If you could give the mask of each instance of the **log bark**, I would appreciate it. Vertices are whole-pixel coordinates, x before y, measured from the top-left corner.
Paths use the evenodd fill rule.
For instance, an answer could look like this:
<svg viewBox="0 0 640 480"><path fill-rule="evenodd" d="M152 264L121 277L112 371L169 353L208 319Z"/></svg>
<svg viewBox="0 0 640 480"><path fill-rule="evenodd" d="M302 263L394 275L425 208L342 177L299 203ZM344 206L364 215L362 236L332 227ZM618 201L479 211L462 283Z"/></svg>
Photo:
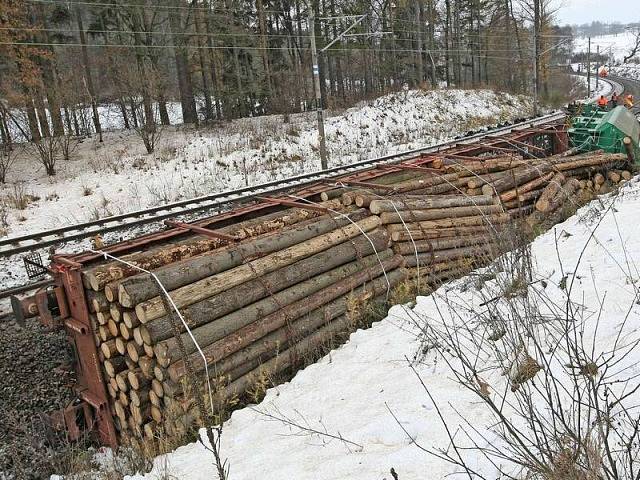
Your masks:
<svg viewBox="0 0 640 480"><path fill-rule="evenodd" d="M501 178L508 173L504 171L503 171L471 177L467 183L468 188L473 189L480 189L485 184L494 182Z"/></svg>
<svg viewBox="0 0 640 480"><path fill-rule="evenodd" d="M489 227L490 226L475 226L459 227L436 229L426 231L414 226L407 230L402 230L391 233L391 237L394 242L413 241L427 239L447 238L462 235L483 234L494 230L500 231L500 224Z"/></svg>
<svg viewBox="0 0 640 480"><path fill-rule="evenodd" d="M299 288L293 290L307 292L306 288L322 288L326 283L350 274L365 266L373 265L377 257L367 258L375 252L383 253L389 244L388 237L384 232L373 232L369 237L372 242L362 237L341 244L256 279L251 280L237 287L220 293L183 309L181 313L189 328L196 328L275 293L274 302L286 302L290 294L276 295L284 289L299 284ZM148 323L140 330L142 338L148 345L153 345L174 335L171 319L165 315ZM337 269L334 273L330 273L321 278L311 279L332 269ZM339 267L360 257L364 257L361 261L357 261L343 267ZM184 329L179 321L182 332Z"/></svg>
<svg viewBox="0 0 640 480"><path fill-rule="evenodd" d="M518 187L503 193L499 196L502 202L507 202L518 198L519 196L531 191L538 190L542 186L547 184L554 176L554 172L550 172L545 175L534 179Z"/></svg>
<svg viewBox="0 0 640 480"><path fill-rule="evenodd" d="M254 259L292 246L350 224L349 219L342 217L335 218L331 214L281 231L275 234L269 234L254 238L237 245L232 245L201 255L167 265L156 270L154 274L168 292L198 281L242 264L248 259ZM153 277L147 274L140 274L127 278L119 284L119 300L122 305L129 307L134 307L139 303L161 294L161 290ZM361 220L367 216L366 210L361 210L348 215L355 221Z"/></svg>
<svg viewBox="0 0 640 480"><path fill-rule="evenodd" d="M462 217L450 219L448 218L436 220L420 222L414 222L402 224L392 224L386 226L390 233L409 230L424 230L446 228L456 228L468 226L474 226L489 225L508 222L510 219L509 215L505 213L493 214L481 216L479 215L467 217Z"/></svg>
<svg viewBox="0 0 640 480"><path fill-rule="evenodd" d="M262 317L276 313L281 310L290 309L291 305L305 302L305 299L314 298L316 302L324 298L328 301L332 300L331 295L348 285L358 286L357 279L366 278L374 278L382 273L382 267L387 270L398 266L403 260L398 256L392 257L389 249L380 261L375 254L361 261L357 261L344 267L339 267L326 274L311 279L291 287L279 293L231 313L214 321L192 330L192 334L201 347L209 345L221 339L239 329L257 321ZM177 359L179 355L178 343L175 338L171 338L156 345L154 349L158 363L162 366L166 366ZM195 352L196 348L189 335L182 333L182 340L187 354Z"/></svg>
<svg viewBox="0 0 640 480"><path fill-rule="evenodd" d="M557 209L570 198L574 195L574 194L579 188L579 182L576 178L571 178L563 185L561 190L549 201L548 208L544 213L552 212Z"/></svg>
<svg viewBox="0 0 640 480"><path fill-rule="evenodd" d="M484 244L492 240L488 235L479 235L477 236L469 236L444 239L426 240L411 242L406 242L396 243L393 247L394 252L406 256L415 255L417 249L417 253L432 252L449 249Z"/></svg>
<svg viewBox="0 0 640 480"><path fill-rule="evenodd" d="M489 196L481 196L469 197L461 195L447 196L419 199L413 198L409 198L394 200L373 200L369 206L370 211L376 215L385 212L392 212L410 210L425 210L435 208L464 207L480 205L490 205L494 204L493 198Z"/></svg>
<svg viewBox="0 0 640 480"><path fill-rule="evenodd" d="M150 270L221 247L227 243L226 241L209 237L195 236L181 241L149 250L124 256L123 259L139 267ZM219 232L234 236L240 240L279 230L283 228L303 221L321 216L320 212L295 208L273 213L218 229ZM139 273L137 270L117 262L111 262L86 271L83 276L95 291L103 290L106 284ZM341 203L337 200L332 200L321 204L328 208L341 210Z"/></svg>
<svg viewBox="0 0 640 480"><path fill-rule="evenodd" d="M414 210L395 212L384 212L379 215L382 224L401 224L404 219L404 223L411 222L415 222L433 220L437 220L447 218L455 218L473 216L480 214L488 214L503 213L503 208L499 205L477 205L479 206L459 207L455 207L443 209Z"/></svg>
<svg viewBox="0 0 640 480"><path fill-rule="evenodd" d="M491 184L487 184L482 187L482 190L485 195L493 194L494 195L499 194L517 187L549 173L551 169L551 165L547 163L540 163L535 165L519 167L510 171L504 176Z"/></svg>
<svg viewBox="0 0 640 480"><path fill-rule="evenodd" d="M103 363L105 371L109 377L115 377L116 374L126 369L127 367L124 359L121 355L117 357L115 357L108 359L106 359Z"/></svg>
<svg viewBox="0 0 640 480"><path fill-rule="evenodd" d="M116 356L117 354L116 345L116 341L117 340L113 339L108 341L101 344L100 348L103 354L106 359L109 359Z"/></svg>
<svg viewBox="0 0 640 480"><path fill-rule="evenodd" d="M497 253L497 246L493 243L486 243L482 245L450 249L427 253L419 253L416 259L416 255L409 255L405 257L405 267L416 267L420 261L420 267L463 258L472 260L477 259L486 259L495 257Z"/></svg>
<svg viewBox="0 0 640 480"><path fill-rule="evenodd" d="M210 277L180 288L171 292L171 297L177 308L185 307L241 284L251 279L271 272L319 252L358 236L365 232L373 230L379 226L380 222L378 217L372 216L358 222L316 237L304 242L276 252ZM136 313L141 322L146 323L165 314L165 308L163 298L155 297L136 306Z"/></svg>
<svg viewBox="0 0 640 480"><path fill-rule="evenodd" d="M566 180L564 175L561 173L556 173L552 179L544 190L540 197L535 204L535 208L539 211L544 213L548 211L550 202L555 196L562 187Z"/></svg>
<svg viewBox="0 0 640 480"><path fill-rule="evenodd" d="M208 346L203 348L205 360L209 364L220 360L256 341L269 333L282 327L288 322L292 322L303 315L356 288L370 273L364 273L351 279L347 279L302 301L298 302L265 317ZM361 295L370 294L371 298L383 294L388 289L387 282L384 277L379 277L356 290L355 294L356 298ZM185 373L184 360L178 360L167 369L172 380L180 379ZM400 282L406 279L406 272L401 269L387 273L387 277L392 285ZM198 371L204 369L204 362L201 356L192 354L190 358L194 369Z"/></svg>

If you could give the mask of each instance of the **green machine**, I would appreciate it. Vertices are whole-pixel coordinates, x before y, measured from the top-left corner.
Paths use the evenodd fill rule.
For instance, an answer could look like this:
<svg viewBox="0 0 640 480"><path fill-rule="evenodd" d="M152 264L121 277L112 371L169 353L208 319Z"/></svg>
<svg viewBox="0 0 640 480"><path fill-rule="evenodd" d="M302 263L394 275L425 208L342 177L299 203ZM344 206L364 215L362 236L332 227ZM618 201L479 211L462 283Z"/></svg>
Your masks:
<svg viewBox="0 0 640 480"><path fill-rule="evenodd" d="M628 137L632 140L632 148L636 162L640 162L640 124L634 115L629 110L622 106L618 106L608 111L591 104L585 104L577 114L571 117L568 132L570 146L581 152L586 152L596 150L603 150L609 153L626 153L623 138Z"/></svg>

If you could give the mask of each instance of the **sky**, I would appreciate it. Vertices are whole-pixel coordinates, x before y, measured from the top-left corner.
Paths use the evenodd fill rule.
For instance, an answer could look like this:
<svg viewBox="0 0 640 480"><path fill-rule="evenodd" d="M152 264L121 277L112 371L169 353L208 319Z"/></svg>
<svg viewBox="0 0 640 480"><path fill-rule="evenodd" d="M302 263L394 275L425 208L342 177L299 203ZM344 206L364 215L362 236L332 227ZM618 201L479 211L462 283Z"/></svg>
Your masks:
<svg viewBox="0 0 640 480"><path fill-rule="evenodd" d="M555 0L560 8L556 15L558 24L582 24L597 20L601 21L605 23L617 21L625 23L640 21L640 0Z"/></svg>

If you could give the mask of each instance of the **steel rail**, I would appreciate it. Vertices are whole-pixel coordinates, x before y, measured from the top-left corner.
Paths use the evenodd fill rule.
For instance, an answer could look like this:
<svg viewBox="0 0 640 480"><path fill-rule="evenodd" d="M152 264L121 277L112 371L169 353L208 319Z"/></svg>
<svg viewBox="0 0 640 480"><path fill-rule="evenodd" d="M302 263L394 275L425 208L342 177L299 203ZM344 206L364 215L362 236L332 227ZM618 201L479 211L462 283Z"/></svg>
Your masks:
<svg viewBox="0 0 640 480"><path fill-rule="evenodd" d="M0 257L7 257L15 254L39 249L74 240L87 238L96 235L157 222L169 218L196 212L220 208L228 204L236 204L256 199L256 197L282 192L334 177L356 173L380 165L400 162L411 158L419 154L436 153L442 149L456 145L472 144L488 135L494 135L500 133L508 133L556 121L564 117L563 112L555 112L518 123L485 131L434 145L387 155L354 163L346 166L339 166L320 171L308 173L289 178L217 193L139 210L82 223L0 240Z"/></svg>

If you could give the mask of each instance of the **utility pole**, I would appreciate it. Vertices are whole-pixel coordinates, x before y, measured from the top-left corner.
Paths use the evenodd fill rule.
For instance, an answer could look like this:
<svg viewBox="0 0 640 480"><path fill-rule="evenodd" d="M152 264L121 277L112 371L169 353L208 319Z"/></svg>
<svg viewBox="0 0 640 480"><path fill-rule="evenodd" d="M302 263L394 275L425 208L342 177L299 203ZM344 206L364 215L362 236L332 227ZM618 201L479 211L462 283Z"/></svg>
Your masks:
<svg viewBox="0 0 640 480"><path fill-rule="evenodd" d="M538 40L539 5L539 0L534 0L534 10L533 33L533 45L534 67L534 77L533 81L534 99L533 107L534 111L534 116L537 116L539 111L538 98L539 72L539 63Z"/></svg>
<svg viewBox="0 0 640 480"><path fill-rule="evenodd" d="M587 62L587 85L588 93L587 98L591 98L591 63L590 59L591 51L591 37L588 37L588 41Z"/></svg>
<svg viewBox="0 0 640 480"><path fill-rule="evenodd" d="M599 87L599 74L600 54L600 47L601 46L597 45L596 68L596 92L598 91Z"/></svg>
<svg viewBox="0 0 640 480"><path fill-rule="evenodd" d="M315 22L313 9L309 7L309 14L308 18L311 40L311 47L312 65L314 81L315 101L315 105L317 113L318 129L319 145L321 161L321 166L322 170L328 169L328 157L326 149L326 142L324 124L324 112L322 102L320 83L320 75L318 57L316 46L315 29Z"/></svg>
<svg viewBox="0 0 640 480"><path fill-rule="evenodd" d="M325 170L328 168L328 154L326 148L326 142L324 124L324 114L320 84L320 74L319 53L322 54L337 42L342 39L364 19L367 15L350 15L332 18L355 19L348 28L343 31L334 39L318 52L316 46L314 13L312 8L309 8L308 20L311 39L311 49L312 63L314 82L315 99L317 114L319 143L322 169Z"/></svg>

